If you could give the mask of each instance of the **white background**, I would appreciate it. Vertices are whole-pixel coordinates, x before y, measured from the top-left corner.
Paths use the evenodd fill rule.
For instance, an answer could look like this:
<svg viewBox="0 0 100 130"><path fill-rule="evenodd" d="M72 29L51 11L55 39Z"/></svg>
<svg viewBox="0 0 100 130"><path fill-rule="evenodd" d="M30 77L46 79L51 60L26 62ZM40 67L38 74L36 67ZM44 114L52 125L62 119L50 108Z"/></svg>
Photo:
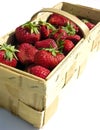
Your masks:
<svg viewBox="0 0 100 130"><path fill-rule="evenodd" d="M79 79L72 82L67 85L62 91L60 95L60 99L59 104L57 111L54 115L49 121L42 129L43 130L100 130L100 51L97 52L92 54L92 55L89 59L85 69L83 73ZM51 7L62 1L58 0L47 0L49 1L39 0L36 1L32 0L3 0L0 4L0 36L1 36L12 30L16 27L28 20L30 19L33 14L41 9L41 8L46 7ZM3 109L0 109L0 130L37 130L36 128L19 118L13 115L9 112ZM100 9L100 4L99 0L93 0L95 1L89 0L65 0L65 2L67 2L79 4L97 8Z"/></svg>

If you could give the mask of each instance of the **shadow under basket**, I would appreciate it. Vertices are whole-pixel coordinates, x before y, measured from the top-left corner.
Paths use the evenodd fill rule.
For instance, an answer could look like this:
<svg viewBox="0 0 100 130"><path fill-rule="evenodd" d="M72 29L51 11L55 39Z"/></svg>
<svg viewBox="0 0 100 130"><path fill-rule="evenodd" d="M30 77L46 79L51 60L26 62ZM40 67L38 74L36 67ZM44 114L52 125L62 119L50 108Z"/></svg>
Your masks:
<svg viewBox="0 0 100 130"><path fill-rule="evenodd" d="M100 49L100 10L87 7L80 5L70 4L72 3L61 2L56 5L52 8L45 8L41 10L32 16L31 21L34 20L42 19L46 20L49 15L54 12L59 13L69 18L77 24L81 29L83 33L83 37L64 59L62 62L60 62L58 66L54 68L54 69L48 76L45 80L18 69L10 67L6 65L0 63L0 107L7 109L16 115L20 117L30 123L34 125L34 127L40 128L44 126L48 120L52 117L52 115L56 112L59 101L59 95L63 87L68 85L66 84L73 78L77 79L81 74L84 69L85 66L89 56L91 52L96 51ZM89 19L94 23L96 24L94 28L90 31L84 23L77 19L76 19L74 15L85 18ZM14 31L13 31L0 38L0 43L9 42L14 42Z"/></svg>

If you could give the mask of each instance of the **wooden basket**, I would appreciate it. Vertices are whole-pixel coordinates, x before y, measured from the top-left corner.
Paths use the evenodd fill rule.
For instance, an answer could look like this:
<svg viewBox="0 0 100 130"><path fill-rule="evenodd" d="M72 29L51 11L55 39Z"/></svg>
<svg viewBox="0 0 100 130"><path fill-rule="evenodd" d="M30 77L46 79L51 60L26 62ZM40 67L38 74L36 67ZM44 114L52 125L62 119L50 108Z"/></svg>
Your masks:
<svg viewBox="0 0 100 130"><path fill-rule="evenodd" d="M56 111L59 97L59 94L62 88L73 78L78 78L82 72L87 61L90 53L95 50L99 50L100 48L100 10L95 9L83 6L71 4L69 3L62 2L51 8L43 9L38 12L32 16L31 21L40 19L41 18L45 20L46 20L49 15L53 12L61 14L69 18L73 21L79 26L82 31L84 36L81 40L64 59L48 76L45 80L33 75L27 73L23 71L7 66L0 63L0 100L0 107L6 108L7 109L23 119L32 124L36 127L39 128L43 126L50 118L55 112ZM92 20L97 25L90 31L84 23L74 16L74 15L87 18ZM13 41L13 37L14 31L13 31L0 38L0 43L7 42L11 42Z"/></svg>

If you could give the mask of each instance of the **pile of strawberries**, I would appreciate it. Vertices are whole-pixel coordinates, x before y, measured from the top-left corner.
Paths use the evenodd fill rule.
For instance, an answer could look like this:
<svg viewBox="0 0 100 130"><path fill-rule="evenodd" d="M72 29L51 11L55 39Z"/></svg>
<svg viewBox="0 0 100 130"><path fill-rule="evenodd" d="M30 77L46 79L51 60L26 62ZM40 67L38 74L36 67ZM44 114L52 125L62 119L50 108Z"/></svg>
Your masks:
<svg viewBox="0 0 100 130"><path fill-rule="evenodd" d="M65 57L74 47L80 40L83 37L80 28L73 22L67 18L61 15L53 13L48 17L47 21L30 22L30 21L20 26L15 29L15 38L17 42L17 44L16 45L12 45L6 44L0 45L0 62L7 65L21 69L27 72L42 78L45 79L49 74ZM94 24L89 22L90 21L83 20L84 23L91 29L95 26Z"/></svg>

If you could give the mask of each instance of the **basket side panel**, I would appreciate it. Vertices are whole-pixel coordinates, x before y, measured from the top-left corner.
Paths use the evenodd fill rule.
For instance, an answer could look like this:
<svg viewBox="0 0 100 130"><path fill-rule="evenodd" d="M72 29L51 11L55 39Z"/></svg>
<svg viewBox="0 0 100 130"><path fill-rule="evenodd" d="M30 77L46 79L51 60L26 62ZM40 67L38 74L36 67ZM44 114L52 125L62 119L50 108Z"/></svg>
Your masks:
<svg viewBox="0 0 100 130"><path fill-rule="evenodd" d="M52 114L53 116L56 111L58 106L59 100L59 96L57 96L51 104L46 108L44 112L45 112L43 125L47 123L48 121L52 116Z"/></svg>
<svg viewBox="0 0 100 130"><path fill-rule="evenodd" d="M26 104L38 110L42 111L44 109L45 105L45 93L46 89L44 79L43 81L38 79L39 78L31 78L26 75L19 73L15 72L17 71L11 71L13 70L9 68L4 65L0 64L0 84L1 82L0 89L0 95L1 99L0 104L4 106L8 109L13 109L14 100L20 100ZM16 110L17 108L17 103L16 105Z"/></svg>
<svg viewBox="0 0 100 130"><path fill-rule="evenodd" d="M0 67L0 102L1 106L2 106L10 110L15 113L17 113L18 100L20 88L20 75L5 68L1 66Z"/></svg>
<svg viewBox="0 0 100 130"><path fill-rule="evenodd" d="M77 61L77 56L79 52L79 45L84 43L83 42L84 39L83 38L80 42L80 44L74 48L73 49L68 55L55 69L55 71L54 69L52 73L51 71L51 75L49 75L46 83L47 85L46 93L46 97L47 101L46 102L46 106L48 106L55 98L61 91L61 90L65 85L66 84L70 81L68 80L71 80L73 77L74 75L77 79L78 71L78 66L79 68ZM74 74L75 72L75 76Z"/></svg>
<svg viewBox="0 0 100 130"><path fill-rule="evenodd" d="M66 11L77 16L80 16L81 17L90 19L94 22L99 22L100 20L100 10L91 8L89 7L87 7L80 5L73 4L69 3L63 2L62 10Z"/></svg>
<svg viewBox="0 0 100 130"><path fill-rule="evenodd" d="M92 29L94 30L91 30L90 38L93 39L91 51L94 52L98 50L100 50L99 47L100 49L100 22L96 25L96 27Z"/></svg>
<svg viewBox="0 0 100 130"><path fill-rule="evenodd" d="M19 100L18 112L18 116L19 116L23 119L32 124L36 127L38 128L42 127L43 123L44 113L44 111L40 112L35 110L29 106L20 101Z"/></svg>
<svg viewBox="0 0 100 130"><path fill-rule="evenodd" d="M100 21L90 32L88 38L88 42L92 44L91 50L92 52L95 51L99 50L100 38Z"/></svg>
<svg viewBox="0 0 100 130"><path fill-rule="evenodd" d="M37 110L42 111L44 109L45 105L45 99L46 87L44 83L45 82L41 82L38 80L32 79L26 76L23 76L22 79L22 83L20 92L19 99L26 104L32 107Z"/></svg>

